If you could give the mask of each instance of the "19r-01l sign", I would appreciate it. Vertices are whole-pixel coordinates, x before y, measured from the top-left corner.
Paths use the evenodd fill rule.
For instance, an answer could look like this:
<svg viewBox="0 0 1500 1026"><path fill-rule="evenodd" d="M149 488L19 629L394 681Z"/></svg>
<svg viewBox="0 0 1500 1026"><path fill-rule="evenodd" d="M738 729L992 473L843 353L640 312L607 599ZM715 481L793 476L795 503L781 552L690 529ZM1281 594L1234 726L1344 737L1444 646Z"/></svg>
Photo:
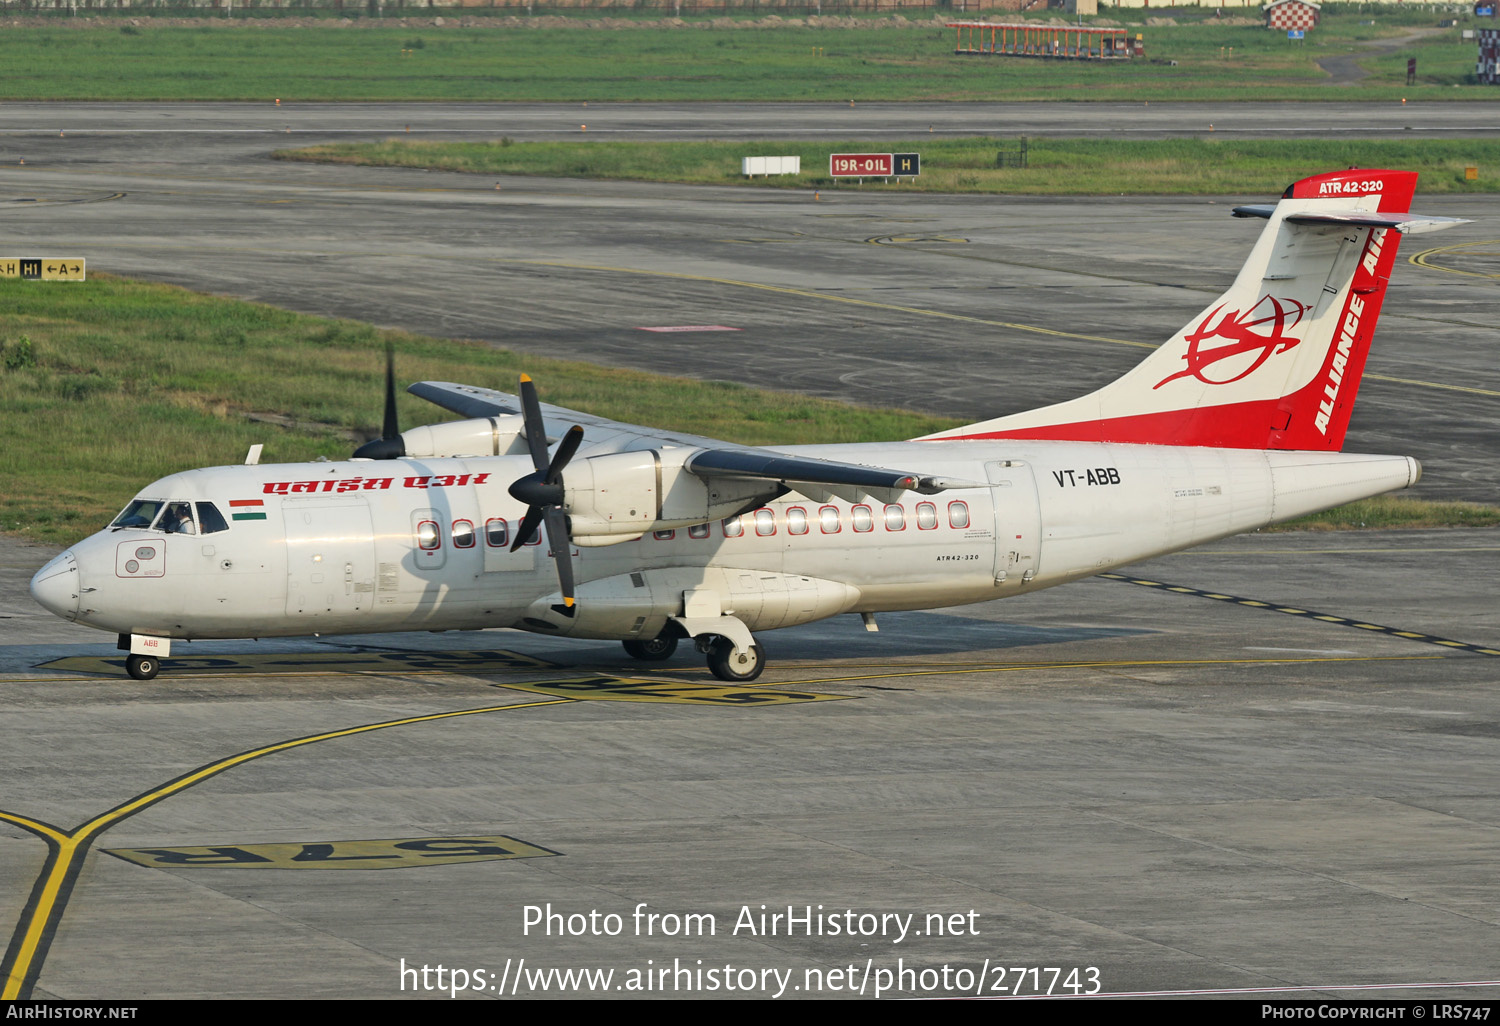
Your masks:
<svg viewBox="0 0 1500 1026"><path fill-rule="evenodd" d="M888 177L894 174L894 162L892 154L833 154L830 158L830 173L832 177Z"/></svg>

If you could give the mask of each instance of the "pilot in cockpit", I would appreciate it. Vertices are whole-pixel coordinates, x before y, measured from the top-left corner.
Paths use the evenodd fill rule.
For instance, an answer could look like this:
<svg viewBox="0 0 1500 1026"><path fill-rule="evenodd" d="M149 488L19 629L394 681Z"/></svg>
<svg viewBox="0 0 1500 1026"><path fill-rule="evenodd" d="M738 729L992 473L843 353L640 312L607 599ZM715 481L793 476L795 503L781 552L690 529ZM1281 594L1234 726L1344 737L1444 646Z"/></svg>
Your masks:
<svg viewBox="0 0 1500 1026"><path fill-rule="evenodd" d="M159 529L166 533L179 533L193 536L197 532L193 519L190 504L185 502L175 502L169 504L160 521Z"/></svg>

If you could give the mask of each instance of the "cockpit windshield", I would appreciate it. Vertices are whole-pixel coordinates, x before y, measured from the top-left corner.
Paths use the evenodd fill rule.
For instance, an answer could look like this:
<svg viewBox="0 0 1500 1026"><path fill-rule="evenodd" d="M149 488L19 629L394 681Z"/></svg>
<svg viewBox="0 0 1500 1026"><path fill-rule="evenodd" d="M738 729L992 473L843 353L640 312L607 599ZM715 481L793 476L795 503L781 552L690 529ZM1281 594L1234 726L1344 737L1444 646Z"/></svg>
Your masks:
<svg viewBox="0 0 1500 1026"><path fill-rule="evenodd" d="M165 500L149 499L135 499L120 513L110 525L111 528L147 528L166 504Z"/></svg>
<svg viewBox="0 0 1500 1026"><path fill-rule="evenodd" d="M215 504L208 502L197 502L196 518L192 502L151 499L135 499L110 524L111 528L150 528L168 534L174 533L190 535L219 533L230 529Z"/></svg>

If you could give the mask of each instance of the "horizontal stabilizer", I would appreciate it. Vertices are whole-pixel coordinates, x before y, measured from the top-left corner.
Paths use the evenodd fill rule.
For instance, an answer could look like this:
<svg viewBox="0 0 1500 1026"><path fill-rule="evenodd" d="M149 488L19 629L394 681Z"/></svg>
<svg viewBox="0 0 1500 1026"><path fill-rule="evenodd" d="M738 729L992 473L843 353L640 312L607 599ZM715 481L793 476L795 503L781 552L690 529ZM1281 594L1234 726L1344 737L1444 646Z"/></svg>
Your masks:
<svg viewBox="0 0 1500 1026"><path fill-rule="evenodd" d="M1354 210L1331 210L1312 213L1292 213L1285 216L1286 223L1309 226L1352 227L1393 229L1403 234L1421 234L1437 231L1472 222L1468 219L1403 212L1377 212ZM1256 217L1269 219L1276 210L1276 205L1248 205L1233 208L1232 214L1237 217Z"/></svg>

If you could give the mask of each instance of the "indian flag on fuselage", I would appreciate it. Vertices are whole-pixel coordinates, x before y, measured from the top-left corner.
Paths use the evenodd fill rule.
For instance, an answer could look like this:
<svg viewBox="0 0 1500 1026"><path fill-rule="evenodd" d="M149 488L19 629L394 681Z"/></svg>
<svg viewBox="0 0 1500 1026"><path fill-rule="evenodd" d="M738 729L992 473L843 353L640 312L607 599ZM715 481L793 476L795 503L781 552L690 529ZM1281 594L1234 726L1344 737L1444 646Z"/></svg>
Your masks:
<svg viewBox="0 0 1500 1026"><path fill-rule="evenodd" d="M923 440L1004 438L1311 451L1340 450L1402 234L1440 230L1465 220L1408 214L1417 178L1415 172L1355 169L1307 178L1290 186L1276 205L1234 207L1235 216L1265 218L1268 222L1232 287L1141 363L1111 384L1077 399L928 436Z"/></svg>
<svg viewBox="0 0 1500 1026"><path fill-rule="evenodd" d="M231 519L237 521L264 520L268 517L263 509L264 503L262 499L236 499L229 502L231 509Z"/></svg>

